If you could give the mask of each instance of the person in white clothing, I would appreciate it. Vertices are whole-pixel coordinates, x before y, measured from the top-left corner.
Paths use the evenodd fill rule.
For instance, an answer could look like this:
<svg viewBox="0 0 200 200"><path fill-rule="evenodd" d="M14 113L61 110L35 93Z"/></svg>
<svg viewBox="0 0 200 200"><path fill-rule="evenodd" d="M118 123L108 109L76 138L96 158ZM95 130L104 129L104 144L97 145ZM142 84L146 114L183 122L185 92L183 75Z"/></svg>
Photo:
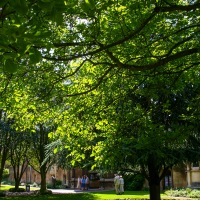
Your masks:
<svg viewBox="0 0 200 200"><path fill-rule="evenodd" d="M80 175L77 180L77 189L81 189L81 180Z"/></svg>
<svg viewBox="0 0 200 200"><path fill-rule="evenodd" d="M117 195L120 194L120 191L119 188L120 190L119 185L120 187L119 175L117 174L115 174L114 180L115 190Z"/></svg>
<svg viewBox="0 0 200 200"><path fill-rule="evenodd" d="M119 181L120 185L119 186L119 193L122 194L124 193L124 180L122 176L120 174Z"/></svg>

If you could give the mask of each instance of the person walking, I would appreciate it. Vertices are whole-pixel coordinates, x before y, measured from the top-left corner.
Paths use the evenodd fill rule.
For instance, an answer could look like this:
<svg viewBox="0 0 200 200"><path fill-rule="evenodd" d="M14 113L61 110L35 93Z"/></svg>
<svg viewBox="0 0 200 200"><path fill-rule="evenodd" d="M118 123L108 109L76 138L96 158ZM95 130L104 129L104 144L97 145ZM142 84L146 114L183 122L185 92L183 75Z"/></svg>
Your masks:
<svg viewBox="0 0 200 200"><path fill-rule="evenodd" d="M81 180L80 175L77 180L77 189L81 189Z"/></svg>
<svg viewBox="0 0 200 200"><path fill-rule="evenodd" d="M85 189L88 190L89 188L89 179L87 175L85 178Z"/></svg>
<svg viewBox="0 0 200 200"><path fill-rule="evenodd" d="M117 195L120 194L120 189L119 191L120 187L119 189L120 184L119 175L117 174L115 174L114 180L115 190Z"/></svg>
<svg viewBox="0 0 200 200"><path fill-rule="evenodd" d="M120 174L119 181L120 185L119 186L119 193L122 194L124 193L124 180L122 176Z"/></svg>
<svg viewBox="0 0 200 200"><path fill-rule="evenodd" d="M82 176L81 181L81 190L84 190L85 188L85 176L86 175Z"/></svg>
<svg viewBox="0 0 200 200"><path fill-rule="evenodd" d="M52 176L52 188L55 189L56 187L56 180L55 176Z"/></svg>

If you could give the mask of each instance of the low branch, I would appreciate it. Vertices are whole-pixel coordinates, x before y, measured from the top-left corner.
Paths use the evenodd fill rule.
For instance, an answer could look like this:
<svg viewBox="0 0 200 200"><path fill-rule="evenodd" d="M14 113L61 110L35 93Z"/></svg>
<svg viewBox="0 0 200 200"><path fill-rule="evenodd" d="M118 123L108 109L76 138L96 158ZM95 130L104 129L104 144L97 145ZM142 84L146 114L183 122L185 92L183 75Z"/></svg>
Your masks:
<svg viewBox="0 0 200 200"><path fill-rule="evenodd" d="M160 6L159 8L159 6L155 7L155 12L166 12L181 11L190 11L195 10L200 8L200 3L195 3L197 4L183 6L181 5L172 5L164 7Z"/></svg>
<svg viewBox="0 0 200 200"><path fill-rule="evenodd" d="M192 48L194 49L190 49L182 51L167 57L160 60L154 63L147 65L140 65L142 66L132 65L126 64L122 65L123 68L128 69L132 71L142 71L149 70L166 65L167 64L172 61L179 59L183 57L191 55L199 52L199 49L197 48Z"/></svg>

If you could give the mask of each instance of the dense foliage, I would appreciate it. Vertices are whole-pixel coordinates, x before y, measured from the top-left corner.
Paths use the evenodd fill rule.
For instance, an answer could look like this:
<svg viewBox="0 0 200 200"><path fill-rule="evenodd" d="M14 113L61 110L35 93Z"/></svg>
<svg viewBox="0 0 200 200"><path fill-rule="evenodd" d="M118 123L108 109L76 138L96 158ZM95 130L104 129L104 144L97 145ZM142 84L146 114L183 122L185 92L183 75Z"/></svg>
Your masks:
<svg viewBox="0 0 200 200"><path fill-rule="evenodd" d="M124 184L125 182L124 186L125 190L132 191L139 191L143 189L144 180L145 180L144 176L143 176L140 174L126 174L128 175L124 176Z"/></svg>
<svg viewBox="0 0 200 200"><path fill-rule="evenodd" d="M42 124L57 128L47 133L49 137L62 140L62 146L59 141L53 153L60 152L65 148L67 152L67 158L73 165L82 163L83 160L91 155L95 162L90 158L83 166L91 166L103 169L130 168L138 167L150 182L150 199L160 200L160 191L159 184L165 173L173 165L190 159L191 162L199 159L199 107L198 103L199 99L199 16L200 3L196 0L149 0L134 1L121 0L117 1L105 0L66 1L62 0L39 0L35 1L21 0L1 0L0 5L0 106L7 114L9 119L14 119L16 129L27 130L32 133L37 132L35 128ZM159 176L160 169L164 169L163 174ZM188 152L193 152L193 156L189 156Z"/></svg>

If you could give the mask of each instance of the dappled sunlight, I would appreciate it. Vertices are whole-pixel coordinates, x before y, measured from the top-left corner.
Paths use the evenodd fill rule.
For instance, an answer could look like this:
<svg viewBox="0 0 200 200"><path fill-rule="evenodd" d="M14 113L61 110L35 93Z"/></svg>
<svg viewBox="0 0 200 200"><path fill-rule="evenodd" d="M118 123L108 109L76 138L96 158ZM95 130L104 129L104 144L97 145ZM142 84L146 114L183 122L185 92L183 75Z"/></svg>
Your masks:
<svg viewBox="0 0 200 200"><path fill-rule="evenodd" d="M131 191L125 191L125 193L120 195L116 195L115 192L116 191L107 191L103 192L97 192L93 193L97 198L98 199L126 199L130 198L134 199L137 198L141 198L148 199L149 197L149 193L145 191L144 192L138 191L140 192L134 191L135 192Z"/></svg>

